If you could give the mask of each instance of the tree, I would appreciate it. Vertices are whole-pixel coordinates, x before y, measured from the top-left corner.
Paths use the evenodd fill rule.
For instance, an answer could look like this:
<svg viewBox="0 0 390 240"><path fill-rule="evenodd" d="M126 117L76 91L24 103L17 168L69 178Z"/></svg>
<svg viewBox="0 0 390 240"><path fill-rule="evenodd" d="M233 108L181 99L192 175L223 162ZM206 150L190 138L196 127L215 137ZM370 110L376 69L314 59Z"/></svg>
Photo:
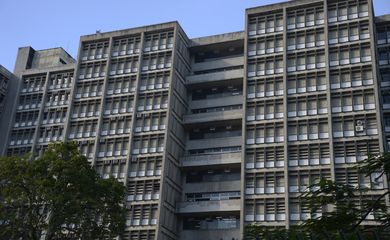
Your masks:
<svg viewBox="0 0 390 240"><path fill-rule="evenodd" d="M114 179L101 179L82 154L78 151L76 143L72 142L50 144L43 155L32 161L29 156L17 157L16 156L0 158L0 239L29 239L34 240L43 237L47 240L56 239L102 239L107 236L112 237L119 235L123 232L125 221L125 211L123 204L125 189L123 185Z"/></svg>
<svg viewBox="0 0 390 240"><path fill-rule="evenodd" d="M318 183L314 184L310 187L311 190L301 195L302 206L310 210L313 217L303 222L302 226L302 231L311 233L321 239L331 237L333 235L339 235L340 232L350 232L354 230L354 226L358 223L364 210L360 201L355 201L360 198L365 191L364 189L341 183L334 182L326 179L321 179ZM322 212L321 216L314 216L318 212Z"/></svg>
<svg viewBox="0 0 390 240"><path fill-rule="evenodd" d="M323 212L322 216L304 221L302 225L304 231L313 233L327 237L327 235L340 235L340 232L347 233L353 233L361 227L361 223L366 220L369 214L375 213L376 220L383 223L376 229L388 233L390 225L390 216L388 213L390 209L385 205L384 197L390 193L388 189L378 197L372 200L364 196L369 189L353 186L343 183L334 182L322 178L319 182L310 186L310 190L301 196L304 205L314 213L327 206L331 210ZM367 159L358 163L355 167L359 173L371 178L375 182L384 176L387 181L387 174L390 173L390 153L384 153L382 154L369 154ZM371 177L375 175L375 179Z"/></svg>
<svg viewBox="0 0 390 240"><path fill-rule="evenodd" d="M366 220L368 215L374 212L377 220L383 224L375 228L387 237L390 229L390 209L385 203L384 199L390 192L388 189L386 190L373 200L365 197L366 189L324 179L320 179L320 181L308 187L307 191L300 196L302 206L310 210L313 218L303 221L301 225L297 226L291 231L273 230L261 225L249 225L246 229L246 239L267 239L270 237L273 239L298 239L297 236L296 232L301 233L299 239L303 239L308 236L317 239L357 239L357 231L360 235L360 239L373 239L372 232L364 230L368 230L361 227L361 223ZM388 181L387 175L390 173L390 153L384 153L375 155L369 154L367 159L354 166L360 174L371 177L374 182L383 177ZM319 212L323 213L320 215L314 215ZM281 233L288 237L281 237Z"/></svg>

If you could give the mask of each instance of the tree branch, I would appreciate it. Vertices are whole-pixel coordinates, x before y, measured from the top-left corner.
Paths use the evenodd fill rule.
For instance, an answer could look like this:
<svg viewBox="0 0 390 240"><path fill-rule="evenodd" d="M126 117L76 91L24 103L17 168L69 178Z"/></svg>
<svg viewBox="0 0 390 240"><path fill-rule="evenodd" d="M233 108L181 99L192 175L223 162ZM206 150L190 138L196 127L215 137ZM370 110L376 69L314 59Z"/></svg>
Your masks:
<svg viewBox="0 0 390 240"><path fill-rule="evenodd" d="M376 200L371 206L361 219L360 219L358 223L357 223L353 226L352 231L356 229L366 218L374 208L375 205L384 197L390 193L390 191L388 191L384 193L377 199Z"/></svg>

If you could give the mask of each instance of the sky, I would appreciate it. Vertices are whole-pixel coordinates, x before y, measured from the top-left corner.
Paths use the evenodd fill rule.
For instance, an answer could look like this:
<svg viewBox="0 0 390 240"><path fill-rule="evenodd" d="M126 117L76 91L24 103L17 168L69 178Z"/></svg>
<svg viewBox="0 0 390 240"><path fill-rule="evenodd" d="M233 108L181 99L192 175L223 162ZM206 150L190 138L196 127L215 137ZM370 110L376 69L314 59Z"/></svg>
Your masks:
<svg viewBox="0 0 390 240"><path fill-rule="evenodd" d="M58 47L62 47L76 59L80 35L94 34L98 29L103 32L123 29L177 20L190 38L212 35L229 32L240 31L244 29L244 16L246 8L286 1L287 0L104 0L0 0L0 64L13 71L18 48L25 46L31 46L37 50ZM374 0L375 14L380 15L390 13L390 0Z"/></svg>

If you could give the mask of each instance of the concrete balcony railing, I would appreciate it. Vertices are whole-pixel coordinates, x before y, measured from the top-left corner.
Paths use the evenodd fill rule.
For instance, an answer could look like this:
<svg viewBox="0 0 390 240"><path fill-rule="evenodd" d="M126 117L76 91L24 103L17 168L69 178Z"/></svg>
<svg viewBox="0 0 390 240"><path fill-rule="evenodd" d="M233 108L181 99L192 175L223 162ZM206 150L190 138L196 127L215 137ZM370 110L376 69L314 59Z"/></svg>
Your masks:
<svg viewBox="0 0 390 240"><path fill-rule="evenodd" d="M233 70L229 70L218 72L207 73L203 74L193 75L187 76L186 79L187 84L195 84L211 82L218 81L236 79L243 78L244 74L244 73L243 69L235 69Z"/></svg>
<svg viewBox="0 0 390 240"><path fill-rule="evenodd" d="M227 212L240 211L240 204L241 200L239 199L234 199L230 200L208 201L186 202L180 202L178 205L178 212L181 213L190 213L211 212Z"/></svg>
<svg viewBox="0 0 390 240"><path fill-rule="evenodd" d="M240 152L228 153L211 154L192 156L186 156L181 158L181 165L184 167L205 166L216 165L239 164L241 163L241 150Z"/></svg>
<svg viewBox="0 0 390 240"><path fill-rule="evenodd" d="M221 59L216 59L216 60L198 63L193 64L192 67L192 71L196 72L199 71L204 71L214 69L226 68L231 67L237 66L244 65L244 57L242 56L238 57L234 57Z"/></svg>
<svg viewBox="0 0 390 240"><path fill-rule="evenodd" d="M232 180L228 181L209 182L193 183L186 183L183 187L183 192L186 193L195 193L216 192L231 192L240 191L241 187L241 181L239 180Z"/></svg>
<svg viewBox="0 0 390 240"><path fill-rule="evenodd" d="M190 102L189 104L191 109L198 109L209 108L227 106L238 105L243 104L244 99L242 95L233 95L229 96L212 99L196 100Z"/></svg>
<svg viewBox="0 0 390 240"><path fill-rule="evenodd" d="M218 147L232 147L241 146L242 138L242 136L237 136L235 137L215 138L208 139L194 140L188 140L187 143L187 148L188 150L197 149L220 148Z"/></svg>
<svg viewBox="0 0 390 240"><path fill-rule="evenodd" d="M211 112L205 113L193 114L185 115L184 118L184 123L187 124L192 124L210 122L220 121L231 120L242 119L242 115L243 110L241 109L236 109L232 110L223 111L215 112Z"/></svg>
<svg viewBox="0 0 390 240"><path fill-rule="evenodd" d="M240 231L237 227L237 229L225 229L205 230L183 230L180 235L180 239L183 240L197 240L202 239L206 240L211 239L240 239Z"/></svg>

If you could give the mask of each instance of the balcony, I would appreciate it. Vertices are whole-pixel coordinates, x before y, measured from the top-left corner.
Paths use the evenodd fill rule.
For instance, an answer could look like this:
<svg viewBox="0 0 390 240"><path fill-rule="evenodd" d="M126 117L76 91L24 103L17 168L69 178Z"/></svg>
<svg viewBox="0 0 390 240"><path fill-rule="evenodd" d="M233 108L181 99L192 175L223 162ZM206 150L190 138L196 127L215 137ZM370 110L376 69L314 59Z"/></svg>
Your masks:
<svg viewBox="0 0 390 240"><path fill-rule="evenodd" d="M198 63L193 64L192 66L192 70L195 72L200 71L204 71L213 69L217 69L230 67L244 65L244 57L230 57L232 58L216 59L218 60L209 61Z"/></svg>
<svg viewBox="0 0 390 240"><path fill-rule="evenodd" d="M195 193L214 192L227 192L240 191L241 187L241 181L239 180L230 180L222 181L223 180L216 182L207 182L191 183L187 183L184 185L183 192L186 193Z"/></svg>
<svg viewBox="0 0 390 240"><path fill-rule="evenodd" d="M180 202L178 205L178 212L183 214L188 213L209 212L227 212L240 211L241 200L239 199L232 199L234 200L229 200L209 201L187 202Z"/></svg>
<svg viewBox="0 0 390 240"><path fill-rule="evenodd" d="M240 239L240 230L238 229L217 229L213 230L182 230L180 239L185 240L214 239Z"/></svg>
<svg viewBox="0 0 390 240"><path fill-rule="evenodd" d="M181 158L181 163L183 167L191 167L202 166L219 165L236 164L240 164L241 162L241 151L239 152L230 153L210 154L205 155L187 156Z"/></svg>
<svg viewBox="0 0 390 240"><path fill-rule="evenodd" d="M227 70L225 71L208 73L196 75L191 75L186 77L186 80L187 84L197 84L210 82L235 79L242 78L243 78L244 74L244 70L242 69L236 69L232 70Z"/></svg>
<svg viewBox="0 0 390 240"><path fill-rule="evenodd" d="M235 137L215 138L208 139L192 140L188 140L187 143L187 150L198 149L220 148L222 147L230 147L241 146L242 138L242 136L237 136Z"/></svg>
<svg viewBox="0 0 390 240"><path fill-rule="evenodd" d="M193 109L199 109L210 108L226 106L238 105L242 104L244 100L243 95L233 95L229 96L210 99L194 100L190 102L190 108Z"/></svg>
<svg viewBox="0 0 390 240"><path fill-rule="evenodd" d="M220 111L216 112L212 112L193 114L185 115L184 118L184 123L187 124L193 124L209 122L232 120L241 119L242 117L242 109L236 109L234 110Z"/></svg>

